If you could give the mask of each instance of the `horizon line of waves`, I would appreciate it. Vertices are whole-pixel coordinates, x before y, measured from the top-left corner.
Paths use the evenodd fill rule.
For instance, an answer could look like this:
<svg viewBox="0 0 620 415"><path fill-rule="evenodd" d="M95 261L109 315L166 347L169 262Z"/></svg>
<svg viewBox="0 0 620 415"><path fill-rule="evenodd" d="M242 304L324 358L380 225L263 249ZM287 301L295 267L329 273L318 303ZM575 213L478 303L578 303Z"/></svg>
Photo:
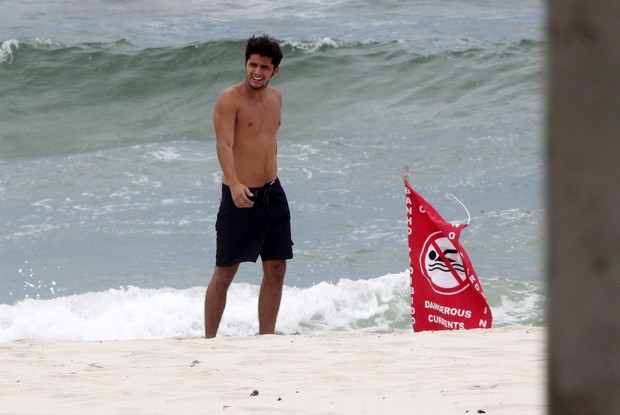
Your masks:
<svg viewBox="0 0 620 415"><path fill-rule="evenodd" d="M287 52L308 54L309 53L343 49L352 50L358 49L367 50L377 53L376 49L383 50L387 53L391 53L396 50L403 50L413 54L421 59L428 59L442 56L456 58L488 49L504 51L504 53L512 53L522 50L527 50L545 45L547 41L525 38L516 40L511 42L501 41L483 44L465 39L460 42L446 44L432 49L421 49L419 39L390 39L382 41L372 40L343 40L327 36L308 39L277 39L287 57ZM229 57L237 59L239 51L245 50L246 39L224 39L188 42L181 45L168 45L144 47L139 47L126 38L110 41L103 41L79 42L72 44L66 44L50 38L40 38L15 38L0 40L0 57L5 60L13 55L20 49L32 49L41 52L64 50L62 49L89 51L99 50L114 53L126 53L131 54L158 51L173 51L189 49L205 49L222 48L234 51Z"/></svg>

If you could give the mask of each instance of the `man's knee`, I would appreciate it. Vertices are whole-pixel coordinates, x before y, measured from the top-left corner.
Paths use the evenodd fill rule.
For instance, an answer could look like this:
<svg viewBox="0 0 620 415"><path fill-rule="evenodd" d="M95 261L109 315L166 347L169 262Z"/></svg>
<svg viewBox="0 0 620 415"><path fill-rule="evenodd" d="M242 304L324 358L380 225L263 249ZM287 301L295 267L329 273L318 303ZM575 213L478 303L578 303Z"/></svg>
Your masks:
<svg viewBox="0 0 620 415"><path fill-rule="evenodd" d="M239 264L227 267L222 267L216 266L214 270L213 276L210 284L214 284L221 288L228 288L232 282L235 276L238 269L238 265Z"/></svg>
<svg viewBox="0 0 620 415"><path fill-rule="evenodd" d="M286 271L286 261L282 260L272 260L263 262L265 277L276 280L280 280L284 278Z"/></svg>

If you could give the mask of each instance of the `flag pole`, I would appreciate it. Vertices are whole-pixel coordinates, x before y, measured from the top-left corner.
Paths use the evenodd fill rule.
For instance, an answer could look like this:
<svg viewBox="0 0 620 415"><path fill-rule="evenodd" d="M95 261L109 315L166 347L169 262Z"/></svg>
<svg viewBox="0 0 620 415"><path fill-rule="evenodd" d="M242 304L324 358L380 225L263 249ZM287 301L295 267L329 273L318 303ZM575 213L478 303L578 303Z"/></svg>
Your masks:
<svg viewBox="0 0 620 415"><path fill-rule="evenodd" d="M406 182L410 184L409 179L410 177L409 166L407 165L404 166L403 178Z"/></svg>

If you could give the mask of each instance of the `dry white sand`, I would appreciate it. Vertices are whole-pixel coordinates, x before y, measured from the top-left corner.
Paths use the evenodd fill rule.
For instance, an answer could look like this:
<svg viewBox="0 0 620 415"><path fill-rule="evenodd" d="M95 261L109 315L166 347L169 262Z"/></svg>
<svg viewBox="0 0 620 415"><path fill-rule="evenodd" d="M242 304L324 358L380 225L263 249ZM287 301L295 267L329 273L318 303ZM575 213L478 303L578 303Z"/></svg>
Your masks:
<svg viewBox="0 0 620 415"><path fill-rule="evenodd" d="M0 414L60 414L64 415L121 414L376 414L441 415L460 414L519 415L546 413L546 329L515 326L488 330L452 331L390 334L340 333L306 336L264 336L237 338L174 338L161 340L40 342L24 340L0 344Z"/></svg>

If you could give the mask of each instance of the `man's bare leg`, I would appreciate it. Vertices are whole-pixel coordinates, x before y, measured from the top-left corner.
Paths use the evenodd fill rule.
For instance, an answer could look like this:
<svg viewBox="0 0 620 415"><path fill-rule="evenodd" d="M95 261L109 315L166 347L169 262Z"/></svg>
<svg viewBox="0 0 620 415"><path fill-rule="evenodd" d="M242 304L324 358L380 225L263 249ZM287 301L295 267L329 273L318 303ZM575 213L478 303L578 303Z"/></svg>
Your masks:
<svg viewBox="0 0 620 415"><path fill-rule="evenodd" d="M263 269L264 273L259 295L258 305L259 323L259 334L274 334L276 321L280 305L283 287L284 278L286 270L286 260L271 260L263 262Z"/></svg>
<svg viewBox="0 0 620 415"><path fill-rule="evenodd" d="M227 291L238 269L239 263L228 267L220 267L216 266L211 280L206 291L204 308L205 328L205 338L212 338L216 336L219 325L226 305L226 301Z"/></svg>

